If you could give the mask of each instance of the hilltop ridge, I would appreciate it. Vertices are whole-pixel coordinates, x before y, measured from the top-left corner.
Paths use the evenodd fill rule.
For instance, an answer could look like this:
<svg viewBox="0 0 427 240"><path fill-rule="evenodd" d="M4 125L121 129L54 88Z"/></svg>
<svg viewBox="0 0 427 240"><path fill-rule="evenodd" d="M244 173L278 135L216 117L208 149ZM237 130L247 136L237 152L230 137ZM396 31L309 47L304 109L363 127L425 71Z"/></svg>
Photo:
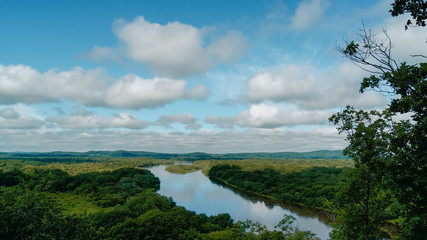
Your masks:
<svg viewBox="0 0 427 240"><path fill-rule="evenodd" d="M144 151L135 151L117 150L115 151L99 151L77 152L58 151L48 152L0 152L0 159L3 158L86 158L109 157L118 157L123 158L140 157L149 158L185 160L189 161L214 159L221 160L260 159L350 159L345 156L341 150L322 150L306 152L275 152L271 153L267 152L243 153L212 154L203 152L181 153L163 153Z"/></svg>

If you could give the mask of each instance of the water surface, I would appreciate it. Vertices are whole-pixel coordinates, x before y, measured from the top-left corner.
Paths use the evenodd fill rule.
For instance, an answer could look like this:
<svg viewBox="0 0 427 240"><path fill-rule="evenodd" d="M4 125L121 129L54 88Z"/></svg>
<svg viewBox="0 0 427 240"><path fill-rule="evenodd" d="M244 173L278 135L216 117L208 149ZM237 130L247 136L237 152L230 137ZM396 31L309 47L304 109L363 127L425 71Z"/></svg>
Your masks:
<svg viewBox="0 0 427 240"><path fill-rule="evenodd" d="M302 230L308 230L314 233L323 240L329 238L327 237L332 228L323 221L327 220L326 216L312 209L289 204L280 204L276 202L256 196L239 192L223 186L212 181L200 171L184 174L176 174L170 173L165 170L166 166L155 166L148 169L156 176L160 178L161 184L158 193L167 197L172 197L177 204L197 213L204 213L209 216L224 213L229 213L234 220L239 220L243 221L247 219L261 223L271 229L282 219L284 214L291 215L297 219L297 227Z"/></svg>

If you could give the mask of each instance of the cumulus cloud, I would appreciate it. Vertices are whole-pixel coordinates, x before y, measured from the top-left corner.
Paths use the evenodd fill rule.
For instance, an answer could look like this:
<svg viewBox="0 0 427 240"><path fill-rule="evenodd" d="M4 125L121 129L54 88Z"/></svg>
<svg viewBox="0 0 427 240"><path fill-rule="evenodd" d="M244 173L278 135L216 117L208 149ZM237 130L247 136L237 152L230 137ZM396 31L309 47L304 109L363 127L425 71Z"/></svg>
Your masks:
<svg viewBox="0 0 427 240"><path fill-rule="evenodd" d="M265 72L256 75L248 80L247 87L247 96L250 101L260 101L267 99L279 101L283 101L291 99L306 97L308 94L312 93L316 83L316 76L307 74L303 67L295 65L290 65L279 69Z"/></svg>
<svg viewBox="0 0 427 240"><path fill-rule="evenodd" d="M81 129L104 128L118 128L139 129L146 128L149 124L148 122L140 120L135 116L128 113L120 113L115 115L111 118L100 116L92 113L78 106L74 108L75 112L69 116L64 117L62 116L50 117L45 120L50 123L55 125L61 128L68 129Z"/></svg>
<svg viewBox="0 0 427 240"><path fill-rule="evenodd" d="M244 36L240 33L236 31L230 31L223 37L205 46L204 39L206 32L202 29L197 28L191 25L181 23L176 21L163 25L147 21L141 16L136 18L131 22L127 22L123 19L116 20L113 25L114 32L121 42L128 58L146 65L155 75L159 76L179 78L195 74L200 74L204 73L216 64L224 63L232 63L236 61L241 57L245 50L246 42ZM103 56L110 58L113 56L111 48L104 48L96 47L88 54L96 59Z"/></svg>
<svg viewBox="0 0 427 240"><path fill-rule="evenodd" d="M203 99L208 93L206 86L197 86L191 89L186 89L184 80L177 80L165 78L144 79L132 74L128 74L118 79L114 79L110 77L101 69L84 70L80 67L76 67L68 71L60 71L52 70L42 73L28 66L20 65L13 65L5 66L0 64L0 104L29 103L35 103L59 101L65 99L88 106L99 106L130 109L151 108L162 106L171 102L182 98L191 99Z"/></svg>
<svg viewBox="0 0 427 240"><path fill-rule="evenodd" d="M104 70L100 69L84 70L80 67L76 67L68 71L60 71L52 70L42 73L28 66L22 65L11 65L5 66L0 64L0 103L7 104L12 104L18 102L31 103L35 103L51 101L56 101L62 98L67 99L91 106L102 105L103 99L103 94L107 86L105 81L109 79Z"/></svg>
<svg viewBox="0 0 427 240"><path fill-rule="evenodd" d="M295 12L295 15L291 17L291 26L298 30L303 30L308 28L323 18L323 14L329 4L324 0L305 0L299 4Z"/></svg>
<svg viewBox="0 0 427 240"><path fill-rule="evenodd" d="M324 109L337 107L341 107L347 105L352 105L360 108L371 109L377 107L383 107L386 103L386 98L381 94L376 92L368 91L363 94L359 93L360 85L363 78L369 74L350 62L345 62L334 68L326 70L317 80L316 87L310 97L297 99L296 99L291 102L303 108L316 109Z"/></svg>
<svg viewBox="0 0 427 240"><path fill-rule="evenodd" d="M17 111L13 108L7 107L8 108L0 109L0 128L9 129L22 129L39 128L41 127L45 124L42 120L34 118L28 115L22 114Z"/></svg>
<svg viewBox="0 0 427 240"><path fill-rule="evenodd" d="M248 110L242 111L239 115L231 117L227 117L211 115L208 115L205 122L215 125L222 128L232 128L236 126L242 127L259 128L276 128L285 126L308 125L324 124L329 120L327 120L331 113L324 111L315 111L293 110L280 110L277 106L262 104L257 104L251 106Z"/></svg>
<svg viewBox="0 0 427 240"><path fill-rule="evenodd" d="M344 106L349 104L364 108L371 108L385 105L385 98L381 94L373 92L359 93L360 83L363 78L368 74L350 62L345 62L335 68L329 70L319 71L316 75L310 73L313 67L305 66L301 67L295 65L285 66L277 70L272 70L258 74L251 78L247 82L246 97L249 102L258 103L267 100L278 102L290 103L306 109L325 109Z"/></svg>
<svg viewBox="0 0 427 240"><path fill-rule="evenodd" d="M204 97L207 93L207 89L203 86L199 86L190 90L186 90L185 87L186 82L183 80L173 80L165 78L144 79L132 74L128 74L122 78L108 89L106 96L106 101L109 105L117 107L134 109L147 108L147 107L151 108L165 105L170 102L182 98L199 98Z"/></svg>
<svg viewBox="0 0 427 240"><path fill-rule="evenodd" d="M198 120L192 114L188 113L181 113L183 114L167 115L162 116L157 120L157 124L158 124L167 128L172 128L171 124L177 123L182 124L184 125L186 129L196 130L201 128L201 124L197 123Z"/></svg>

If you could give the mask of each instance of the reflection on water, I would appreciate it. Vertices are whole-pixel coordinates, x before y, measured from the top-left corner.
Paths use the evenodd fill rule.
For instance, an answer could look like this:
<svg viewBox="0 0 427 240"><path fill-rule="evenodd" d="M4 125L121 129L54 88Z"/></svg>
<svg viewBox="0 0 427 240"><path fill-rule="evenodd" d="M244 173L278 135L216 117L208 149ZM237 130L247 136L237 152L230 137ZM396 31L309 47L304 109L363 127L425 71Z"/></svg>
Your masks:
<svg viewBox="0 0 427 240"><path fill-rule="evenodd" d="M260 201L264 203L266 207L271 208L278 205L285 209L287 209L294 212L300 216L309 217L316 217L322 222L328 224L331 222L331 218L328 215L324 210L316 209L302 206L297 204L281 202L270 198L264 197L254 194L243 191L226 186L226 188L236 193L247 200L253 202L251 203L256 203ZM221 187L224 187L222 183L214 179L210 178L210 181L214 184L216 184Z"/></svg>
<svg viewBox="0 0 427 240"><path fill-rule="evenodd" d="M328 219L320 213L308 208L290 204L280 204L269 199L262 198L253 195L232 190L219 184L213 182L199 171L186 174L175 174L165 171L165 166L155 166L148 169L161 180L159 194L164 196L171 197L177 204L197 213L204 213L208 215L216 215L222 213L229 213L233 219L243 221L248 219L262 223L272 230L282 218L284 214L293 215L297 220L297 226L302 230L310 230L322 239L328 239L328 235L331 229L328 225L321 221Z"/></svg>

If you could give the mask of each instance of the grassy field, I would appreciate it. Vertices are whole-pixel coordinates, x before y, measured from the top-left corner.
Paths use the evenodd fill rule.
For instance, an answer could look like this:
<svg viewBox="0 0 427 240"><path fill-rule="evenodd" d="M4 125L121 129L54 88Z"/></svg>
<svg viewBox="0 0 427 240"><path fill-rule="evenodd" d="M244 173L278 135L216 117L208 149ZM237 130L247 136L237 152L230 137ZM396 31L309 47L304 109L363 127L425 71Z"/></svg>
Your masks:
<svg viewBox="0 0 427 240"><path fill-rule="evenodd" d="M262 170L268 168L276 170L282 173L298 172L309 168L316 167L335 167L340 168L349 167L353 167L353 160L322 159L297 159L275 160L249 159L244 160L223 160L195 161L192 165L195 170L202 169L202 171L206 176L210 169L210 168L216 165L223 164L236 165L241 166L243 171Z"/></svg>
<svg viewBox="0 0 427 240"><path fill-rule="evenodd" d="M197 171L203 169L199 166L194 165L178 164L174 164L176 165L171 165L166 168L165 170L172 173L181 174L185 174L191 172Z"/></svg>

